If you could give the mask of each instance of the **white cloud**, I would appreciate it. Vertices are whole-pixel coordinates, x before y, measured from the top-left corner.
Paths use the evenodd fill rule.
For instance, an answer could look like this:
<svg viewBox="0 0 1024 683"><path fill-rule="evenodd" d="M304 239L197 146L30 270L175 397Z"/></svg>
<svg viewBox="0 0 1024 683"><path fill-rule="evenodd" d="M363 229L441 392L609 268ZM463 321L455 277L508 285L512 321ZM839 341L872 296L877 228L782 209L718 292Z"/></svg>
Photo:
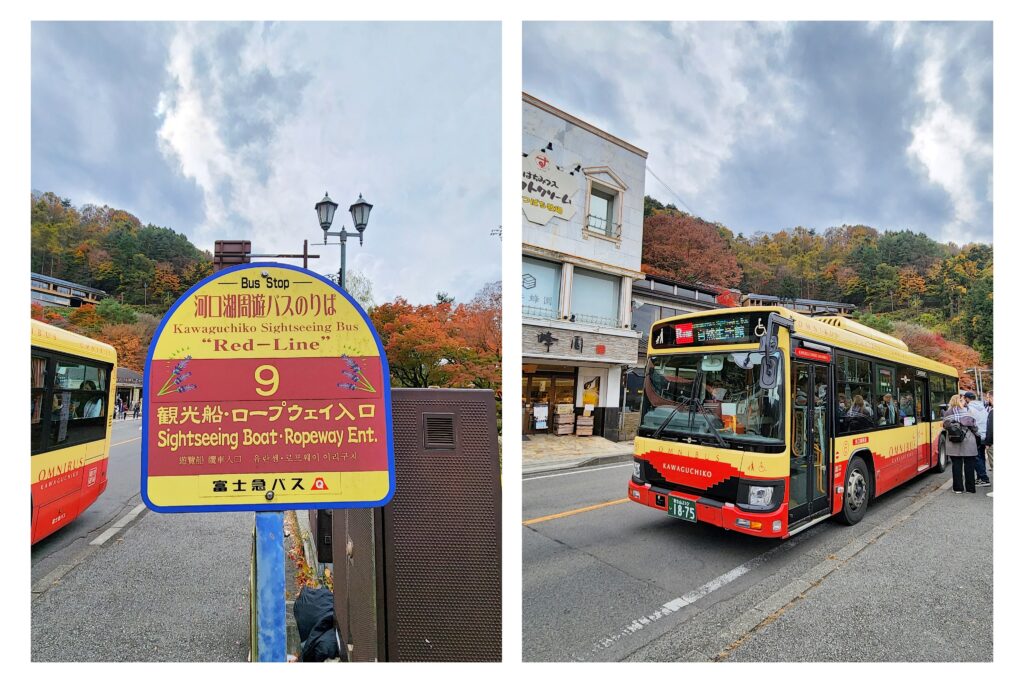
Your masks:
<svg viewBox="0 0 1024 683"><path fill-rule="evenodd" d="M799 116L794 92L798 85L773 65L773 61L785 53L790 37L786 24L756 23L689 22L669 24L657 32L648 24L564 24L530 25L529 32L538 32L549 46L557 48L564 63L584 65L610 79L620 91L613 95L628 124L629 132L589 112L584 117L650 152L648 165L696 211L710 217L717 213L717 189L720 171L746 140L768 135L783 137L793 134L791 125ZM649 192L662 197L666 196L660 183L649 179ZM543 84L525 83L528 90L541 91ZM560 101L557 92L546 97L556 104ZM604 48L615 44L613 54Z"/></svg>
<svg viewBox="0 0 1024 683"><path fill-rule="evenodd" d="M949 60L958 56L948 33L931 32L922 37L922 46L926 55L917 72L917 94L922 103L921 112L911 126L912 139L906 153L919 164L930 182L942 188L948 195L952 208L952 216L942 228L941 240L954 242L985 241L990 235L990 226L980 213L981 203L976 195L977 190L976 177L987 172L987 186L990 195L992 159L992 145L980 135L969 112L958 109L943 96L944 76ZM983 69L961 70L968 91L980 95ZM984 200L990 203L990 196Z"/></svg>
<svg viewBox="0 0 1024 683"><path fill-rule="evenodd" d="M163 93L157 114L164 119L159 134L163 152L203 190L205 219L192 238L209 249L215 239L251 239L257 253L298 253L308 238L323 257L310 265L319 272L336 272L339 250L334 237L326 248L312 208L326 189L340 205L332 230L352 228L347 209L360 192L375 205L362 249L349 239L348 264L370 276L377 302L401 295L419 303L443 289L464 301L485 283L500 278L500 250L488 231L500 222L500 69L497 25L470 24L317 24L230 25L183 25L173 39L167 66L173 85Z"/></svg>

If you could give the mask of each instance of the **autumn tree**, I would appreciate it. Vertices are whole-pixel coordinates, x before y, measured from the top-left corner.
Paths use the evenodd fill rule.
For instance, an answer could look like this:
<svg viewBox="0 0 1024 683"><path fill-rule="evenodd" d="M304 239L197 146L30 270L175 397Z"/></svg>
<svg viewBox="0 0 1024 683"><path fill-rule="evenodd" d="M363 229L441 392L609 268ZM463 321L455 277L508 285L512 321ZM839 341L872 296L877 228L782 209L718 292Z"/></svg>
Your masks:
<svg viewBox="0 0 1024 683"><path fill-rule="evenodd" d="M739 284L742 274L734 254L720 227L688 214L656 213L644 220L642 270L654 276L684 282L699 282L730 287Z"/></svg>
<svg viewBox="0 0 1024 683"><path fill-rule="evenodd" d="M446 366L450 363L453 350L449 327L452 305L445 303L416 306L400 296L394 301L378 305L369 314L385 348L393 380L400 386L417 387L441 386L446 384L449 374Z"/></svg>
<svg viewBox="0 0 1024 683"><path fill-rule="evenodd" d="M919 325L903 322L896 322L893 326L894 335L906 343L911 352L927 357L954 367L960 375L961 388L973 388L973 376L967 372L968 368L981 367L981 354L976 350L966 345L945 338L939 333Z"/></svg>
<svg viewBox="0 0 1024 683"><path fill-rule="evenodd" d="M496 389L500 390L501 378L501 345L502 341L501 326L502 303L501 281L496 281L488 284L476 294L469 303L459 305L452 316L455 333L463 343L452 370L451 381L454 385Z"/></svg>
<svg viewBox="0 0 1024 683"><path fill-rule="evenodd" d="M384 344L393 380L399 386L419 387L438 386L472 388L494 388L500 386L501 356L501 297L499 283L490 283L470 303L456 305L446 300L424 305L415 305L400 297L394 301L378 305L370 311L370 316Z"/></svg>

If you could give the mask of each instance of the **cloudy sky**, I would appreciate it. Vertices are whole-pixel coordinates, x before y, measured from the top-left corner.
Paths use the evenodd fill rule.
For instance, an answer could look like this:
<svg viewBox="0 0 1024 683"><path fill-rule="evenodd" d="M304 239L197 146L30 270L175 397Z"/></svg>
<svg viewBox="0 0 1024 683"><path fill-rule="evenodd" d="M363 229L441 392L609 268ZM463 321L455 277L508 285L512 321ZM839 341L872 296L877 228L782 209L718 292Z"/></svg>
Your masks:
<svg viewBox="0 0 1024 683"><path fill-rule="evenodd" d="M413 302L429 302L440 289L466 301L485 283L500 279L500 241L489 232L500 224L500 26L496 23L34 23L32 29L32 189L57 193L77 206L89 203L128 210L142 221L184 232L198 247L212 249L215 239L251 239L256 253L297 253L308 238L323 256L310 267L320 273L337 272L339 252L335 237L326 248L313 206L327 192L340 206L332 230L353 225L346 209L361 194L374 205L362 248L349 240L348 265L370 277L377 303L402 295Z"/></svg>
<svg viewBox="0 0 1024 683"><path fill-rule="evenodd" d="M758 231L772 232L800 225L818 230L841 224L866 224L881 229L922 231L940 241L992 241L992 29L990 23L791 23L526 23L523 32L523 90L649 151L646 193L748 235Z"/></svg>

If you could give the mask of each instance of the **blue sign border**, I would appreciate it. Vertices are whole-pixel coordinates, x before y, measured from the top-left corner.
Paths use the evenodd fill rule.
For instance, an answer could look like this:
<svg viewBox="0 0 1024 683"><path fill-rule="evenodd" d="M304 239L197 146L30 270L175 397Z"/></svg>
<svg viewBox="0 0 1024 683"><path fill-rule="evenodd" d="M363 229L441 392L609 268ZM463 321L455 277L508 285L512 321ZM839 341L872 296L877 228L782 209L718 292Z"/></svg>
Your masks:
<svg viewBox="0 0 1024 683"><path fill-rule="evenodd" d="M296 266L274 262L260 262L238 265L223 269L211 275L194 285L179 298L164 316L155 332L148 351L144 370L143 387L144 412L143 417L141 459L141 498L148 508L156 512L164 513L274 511L321 509L344 509L381 507L389 503L395 492L395 471L390 374L386 353L376 330L362 307L344 290L335 283L316 273ZM230 504L216 505L158 506L148 498L148 442L149 422L146 418L145 411L151 410L149 395L152 358L162 331L180 305L198 289L228 274L251 269L261 269L269 267L290 270L315 278L328 285L346 299L362 317L377 344L382 366L382 390L386 411L389 488L386 496L378 501L307 503Z"/></svg>

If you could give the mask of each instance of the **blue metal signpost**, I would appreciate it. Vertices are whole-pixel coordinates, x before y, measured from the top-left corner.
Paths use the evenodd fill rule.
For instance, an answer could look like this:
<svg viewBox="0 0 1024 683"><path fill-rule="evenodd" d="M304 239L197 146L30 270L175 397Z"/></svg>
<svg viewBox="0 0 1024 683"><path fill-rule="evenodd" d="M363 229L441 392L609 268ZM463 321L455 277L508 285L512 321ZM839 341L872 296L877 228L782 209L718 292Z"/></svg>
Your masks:
<svg viewBox="0 0 1024 683"><path fill-rule="evenodd" d="M286 662L285 558L284 553L283 512L256 512L256 590L257 630L258 636L256 646L257 662Z"/></svg>

